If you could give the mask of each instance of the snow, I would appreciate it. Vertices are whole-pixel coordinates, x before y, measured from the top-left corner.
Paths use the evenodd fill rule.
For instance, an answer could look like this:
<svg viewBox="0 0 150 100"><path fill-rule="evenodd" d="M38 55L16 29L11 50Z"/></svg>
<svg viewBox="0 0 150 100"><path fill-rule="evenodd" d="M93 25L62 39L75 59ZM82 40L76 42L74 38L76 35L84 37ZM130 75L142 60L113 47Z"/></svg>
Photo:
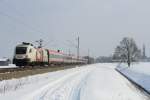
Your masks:
<svg viewBox="0 0 150 100"><path fill-rule="evenodd" d="M9 64L8 66L0 66L0 68L17 68L17 66L13 64Z"/></svg>
<svg viewBox="0 0 150 100"><path fill-rule="evenodd" d="M9 59L5 58L0 58L0 61L7 61Z"/></svg>
<svg viewBox="0 0 150 100"><path fill-rule="evenodd" d="M143 99L139 96L141 96L133 87L129 82L113 69L112 70L113 66L110 66L106 65L93 71L93 73L89 76L86 84L83 88L81 94L82 96L80 100L144 100L144 96Z"/></svg>
<svg viewBox="0 0 150 100"><path fill-rule="evenodd" d="M87 65L82 67L78 67L70 69L54 72L25 77L18 79L4 80L0 82L0 99L3 100L55 100L146 100L146 98L141 92L134 88L130 82L122 76L116 71L115 70L115 64L95 64L91 65Z"/></svg>
<svg viewBox="0 0 150 100"><path fill-rule="evenodd" d="M141 86L145 89L150 92L150 63L148 62L145 62L141 63L136 63L132 64L129 68L126 64L121 64L117 69L121 72L128 77Z"/></svg>

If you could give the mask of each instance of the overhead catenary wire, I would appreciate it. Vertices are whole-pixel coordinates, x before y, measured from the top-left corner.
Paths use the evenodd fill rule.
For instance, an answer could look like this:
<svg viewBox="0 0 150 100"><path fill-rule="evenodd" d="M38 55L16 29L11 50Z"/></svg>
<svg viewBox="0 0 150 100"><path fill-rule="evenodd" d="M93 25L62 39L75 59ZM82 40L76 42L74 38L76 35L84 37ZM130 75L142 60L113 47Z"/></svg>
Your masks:
<svg viewBox="0 0 150 100"><path fill-rule="evenodd" d="M5 5L8 5L7 8L10 8L12 10L13 9L13 11L15 11L16 12L15 15L19 15L20 17L17 16L13 16L8 14L2 11L0 11L0 14L1 16L5 16L14 21L15 21L16 23L21 24L27 28L35 32L40 33L41 35L43 35L43 33L46 33L41 31L41 30L38 29L39 29L32 26L29 23L25 22L23 20L20 19L23 18L25 19L25 15L19 11L18 11L18 9L15 7L10 5L8 5L8 3L7 3L3 0L0 1L1 3L4 3ZM20 18L20 17L22 17ZM6 7L6 6L5 7Z"/></svg>
<svg viewBox="0 0 150 100"><path fill-rule="evenodd" d="M7 14L1 11L0 12L1 17L2 16L6 16L7 17L15 22L16 22L23 25L27 28L35 32L37 32L41 34L43 34L45 33L41 31L39 30L38 30L31 26L19 19L13 16Z"/></svg>
<svg viewBox="0 0 150 100"><path fill-rule="evenodd" d="M6 3L6 0L1 0L0 2L4 4L5 6L6 7L12 10L16 12L15 14L19 15L21 17L25 17L25 15L19 11L16 7L17 6L13 6L8 3ZM7 5L8 6L6 6L6 5Z"/></svg>
<svg viewBox="0 0 150 100"><path fill-rule="evenodd" d="M22 25L26 27L24 28L26 28L34 32L39 33L38 35L42 36L43 37L46 33L40 30L39 29L39 28L34 26L27 22L30 22L26 20L26 22L23 20L20 19L26 19L26 17L24 13L20 12L20 10L8 2L4 1L0 2L3 3L7 9L8 8L12 10L11 14L13 11L14 13L13 14L15 14L15 16L13 15L13 16L9 14L8 14L5 12L0 11L0 16L5 16L17 23ZM48 41L44 46L50 45L48 43L52 41L49 41L49 37L48 40L46 41ZM51 36L52 38L52 35Z"/></svg>
<svg viewBox="0 0 150 100"><path fill-rule="evenodd" d="M39 30L39 29L34 27L28 23L23 21L23 20L20 19L25 18L24 14L19 12L19 11L16 7L12 6L7 6L7 7L11 8L10 7L15 11L15 14L19 14L20 17L13 15L7 14L6 12L0 11L0 16L5 16L17 23L18 23L33 31L41 34L42 35L45 33ZM77 49L78 47L77 54L78 58L79 56L79 37L77 38L78 44L74 44L70 42L71 45ZM44 45L43 46L43 47L47 46L47 44L48 46L51 41L49 41ZM4 1L2 2L6 4L4 5L6 5L8 4ZM70 50L69 51L70 53Z"/></svg>

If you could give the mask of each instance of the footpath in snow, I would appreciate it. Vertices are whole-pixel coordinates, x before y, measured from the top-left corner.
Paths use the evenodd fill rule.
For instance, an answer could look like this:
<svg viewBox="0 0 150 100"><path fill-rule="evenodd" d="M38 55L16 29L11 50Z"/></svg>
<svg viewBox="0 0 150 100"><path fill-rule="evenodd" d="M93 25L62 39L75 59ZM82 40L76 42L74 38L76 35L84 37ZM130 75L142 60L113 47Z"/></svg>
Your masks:
<svg viewBox="0 0 150 100"><path fill-rule="evenodd" d="M121 65L117 67L117 71L118 70L123 74L129 78L142 87L150 93L150 63L146 62L148 63L144 62L146 63L136 63L132 64L129 68L127 65L123 64L121 64Z"/></svg>
<svg viewBox="0 0 150 100"><path fill-rule="evenodd" d="M43 74L26 77L19 79L15 79L3 81L0 82L0 100L147 100L146 96L145 96L138 90L126 79L118 73L115 69L115 68L114 64L92 64L94 65L89 65L81 67L78 67L61 71L54 72Z"/></svg>

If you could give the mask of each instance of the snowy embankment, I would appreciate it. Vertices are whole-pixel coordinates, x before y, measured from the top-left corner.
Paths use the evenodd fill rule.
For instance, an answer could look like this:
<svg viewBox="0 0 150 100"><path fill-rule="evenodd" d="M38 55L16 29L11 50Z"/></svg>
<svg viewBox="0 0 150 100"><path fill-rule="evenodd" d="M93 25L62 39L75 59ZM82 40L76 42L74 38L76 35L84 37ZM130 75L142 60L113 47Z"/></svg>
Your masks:
<svg viewBox="0 0 150 100"><path fill-rule="evenodd" d="M146 62L148 63L144 62L146 63L136 63L132 64L129 68L127 65L123 64L121 64L121 65L117 67L117 71L118 70L127 77L136 83L150 93L150 63Z"/></svg>
<svg viewBox="0 0 150 100"><path fill-rule="evenodd" d="M8 66L0 66L0 68L16 68L19 67L13 64L9 64Z"/></svg>
<svg viewBox="0 0 150 100"><path fill-rule="evenodd" d="M133 87L131 83L117 72L115 70L115 66L112 64L95 64L86 66L80 67L78 67L61 71L54 72L43 74L32 76L26 77L19 79L15 79L3 81L0 82L0 90L1 88L0 95L0 100L146 100L146 97L139 91Z"/></svg>

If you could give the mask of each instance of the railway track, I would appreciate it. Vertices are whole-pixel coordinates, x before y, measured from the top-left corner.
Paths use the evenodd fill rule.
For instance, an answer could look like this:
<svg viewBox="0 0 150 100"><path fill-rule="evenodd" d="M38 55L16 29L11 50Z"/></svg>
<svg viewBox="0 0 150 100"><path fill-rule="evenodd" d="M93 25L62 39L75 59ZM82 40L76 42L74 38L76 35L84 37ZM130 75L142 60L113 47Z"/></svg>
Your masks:
<svg viewBox="0 0 150 100"><path fill-rule="evenodd" d="M50 72L61 70L72 68L76 66L77 65L64 65L66 66L62 65L56 65L54 66L44 66L46 67L40 66L36 66L32 67L30 66L26 67L14 68L0 68L0 81L2 80L6 80L14 78L18 78L32 75L45 73Z"/></svg>
<svg viewBox="0 0 150 100"><path fill-rule="evenodd" d="M22 68L0 68L0 73L7 73L17 71L22 71L24 69Z"/></svg>
<svg viewBox="0 0 150 100"><path fill-rule="evenodd" d="M23 71L30 70L43 69L50 68L54 68L65 67L63 66L67 67L74 66L76 65L52 65L48 66L27 66L23 67L9 68L0 68L0 73L6 73L18 71Z"/></svg>
<svg viewBox="0 0 150 100"><path fill-rule="evenodd" d="M38 66L31 67L33 66L25 66L27 67L23 67L11 68L0 68L0 73L6 73L18 71L22 71L29 70L38 69L42 69L50 67L51 66L46 67Z"/></svg>

